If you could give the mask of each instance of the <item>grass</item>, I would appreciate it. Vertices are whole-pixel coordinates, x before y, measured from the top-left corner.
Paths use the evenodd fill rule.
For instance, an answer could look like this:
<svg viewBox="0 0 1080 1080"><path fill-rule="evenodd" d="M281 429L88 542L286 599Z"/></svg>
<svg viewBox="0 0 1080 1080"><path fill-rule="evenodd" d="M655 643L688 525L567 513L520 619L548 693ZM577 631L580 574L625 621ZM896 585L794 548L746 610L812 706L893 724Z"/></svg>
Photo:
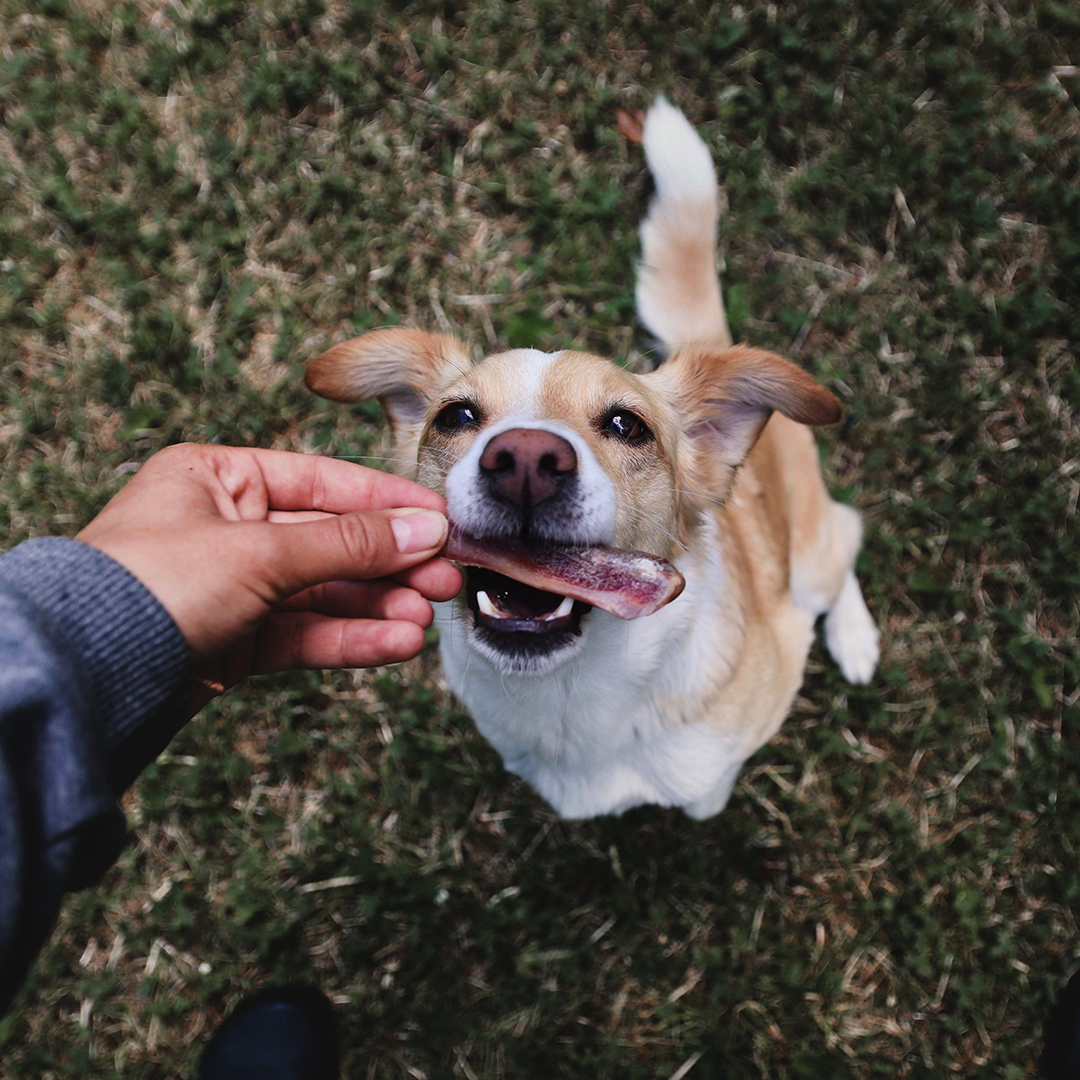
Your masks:
<svg viewBox="0 0 1080 1080"><path fill-rule="evenodd" d="M1062 980L1080 965L1080 654L1077 647L1080 342L1080 14L1066 2L780 0L772 5L406 2L198 0L166 6L81 0L0 1L0 528L8 546L34 534L76 531L154 450L181 439L251 444L379 461L387 446L377 408L329 406L303 391L302 365L329 343L381 323L454 329L478 348L579 346L634 362L646 345L632 319L634 227L649 197L640 154L616 133L614 109L643 107L660 91L680 103L712 147L726 188L725 288L736 333L802 361L845 400L849 420L820 439L829 484L868 517L861 579L886 636L883 668L871 688L850 688L818 648L791 719L750 764L727 811L703 825L656 807L586 823L563 823L503 768L443 687L434 651L396 670L269 677L230 695L191 724L126 799L135 839L99 888L71 897L55 937L0 1033L4 1078L193 1078L199 1043L244 993L269 980L314 979L338 1002L350 1077L837 1078L1031 1077L1047 1012Z"/></svg>

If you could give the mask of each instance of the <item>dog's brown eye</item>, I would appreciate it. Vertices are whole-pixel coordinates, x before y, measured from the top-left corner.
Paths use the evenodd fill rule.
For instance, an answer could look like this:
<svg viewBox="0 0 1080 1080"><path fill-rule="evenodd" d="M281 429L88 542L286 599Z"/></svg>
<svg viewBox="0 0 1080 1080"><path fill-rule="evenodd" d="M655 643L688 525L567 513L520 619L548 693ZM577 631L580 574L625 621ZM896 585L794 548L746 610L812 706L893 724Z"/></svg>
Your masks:
<svg viewBox="0 0 1080 1080"><path fill-rule="evenodd" d="M470 402L464 401L450 403L442 408L435 417L433 424L436 429L446 433L455 432L470 427L478 426L480 419L480 410Z"/></svg>
<svg viewBox="0 0 1080 1080"><path fill-rule="evenodd" d="M618 408L613 410L606 416L600 428L603 434L614 436L631 445L639 445L652 439L652 433L641 417L627 409Z"/></svg>

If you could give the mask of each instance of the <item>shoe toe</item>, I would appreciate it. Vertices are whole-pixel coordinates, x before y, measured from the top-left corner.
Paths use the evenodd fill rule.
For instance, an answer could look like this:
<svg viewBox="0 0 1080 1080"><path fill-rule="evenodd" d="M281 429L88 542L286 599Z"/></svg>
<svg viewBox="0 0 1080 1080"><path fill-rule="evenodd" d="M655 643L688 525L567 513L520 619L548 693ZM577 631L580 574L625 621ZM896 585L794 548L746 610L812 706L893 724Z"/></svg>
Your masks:
<svg viewBox="0 0 1080 1080"><path fill-rule="evenodd" d="M204 1052L199 1074L201 1080L336 1080L338 1073L338 1048L336 1026L331 1005L321 993L309 987L287 987L262 992L242 1002L217 1031Z"/></svg>

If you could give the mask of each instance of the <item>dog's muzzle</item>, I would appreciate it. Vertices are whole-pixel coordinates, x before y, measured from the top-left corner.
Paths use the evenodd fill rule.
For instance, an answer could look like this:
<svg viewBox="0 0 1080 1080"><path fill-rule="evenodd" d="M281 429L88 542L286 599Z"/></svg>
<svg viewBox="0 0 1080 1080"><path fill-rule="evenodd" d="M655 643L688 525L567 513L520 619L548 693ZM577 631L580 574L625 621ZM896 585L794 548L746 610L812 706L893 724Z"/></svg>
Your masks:
<svg viewBox="0 0 1080 1080"><path fill-rule="evenodd" d="M573 501L577 482L578 460L574 448L565 438L553 432L537 428L514 428L495 435L487 444L478 462L481 483L491 502L499 508L500 532L525 536L531 531L534 519L539 514L549 520L558 516L559 503Z"/></svg>

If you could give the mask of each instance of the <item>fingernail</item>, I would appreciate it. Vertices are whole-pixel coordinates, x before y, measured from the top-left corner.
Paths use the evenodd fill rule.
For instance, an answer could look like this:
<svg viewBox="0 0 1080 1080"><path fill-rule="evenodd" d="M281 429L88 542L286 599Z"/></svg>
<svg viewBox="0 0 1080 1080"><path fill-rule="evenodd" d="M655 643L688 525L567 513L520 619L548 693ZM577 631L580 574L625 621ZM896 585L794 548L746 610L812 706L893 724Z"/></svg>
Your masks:
<svg viewBox="0 0 1080 1080"><path fill-rule="evenodd" d="M398 551L403 554L409 554L442 546L447 532L447 522L444 516L436 512L412 508L399 511L391 520L391 526Z"/></svg>

